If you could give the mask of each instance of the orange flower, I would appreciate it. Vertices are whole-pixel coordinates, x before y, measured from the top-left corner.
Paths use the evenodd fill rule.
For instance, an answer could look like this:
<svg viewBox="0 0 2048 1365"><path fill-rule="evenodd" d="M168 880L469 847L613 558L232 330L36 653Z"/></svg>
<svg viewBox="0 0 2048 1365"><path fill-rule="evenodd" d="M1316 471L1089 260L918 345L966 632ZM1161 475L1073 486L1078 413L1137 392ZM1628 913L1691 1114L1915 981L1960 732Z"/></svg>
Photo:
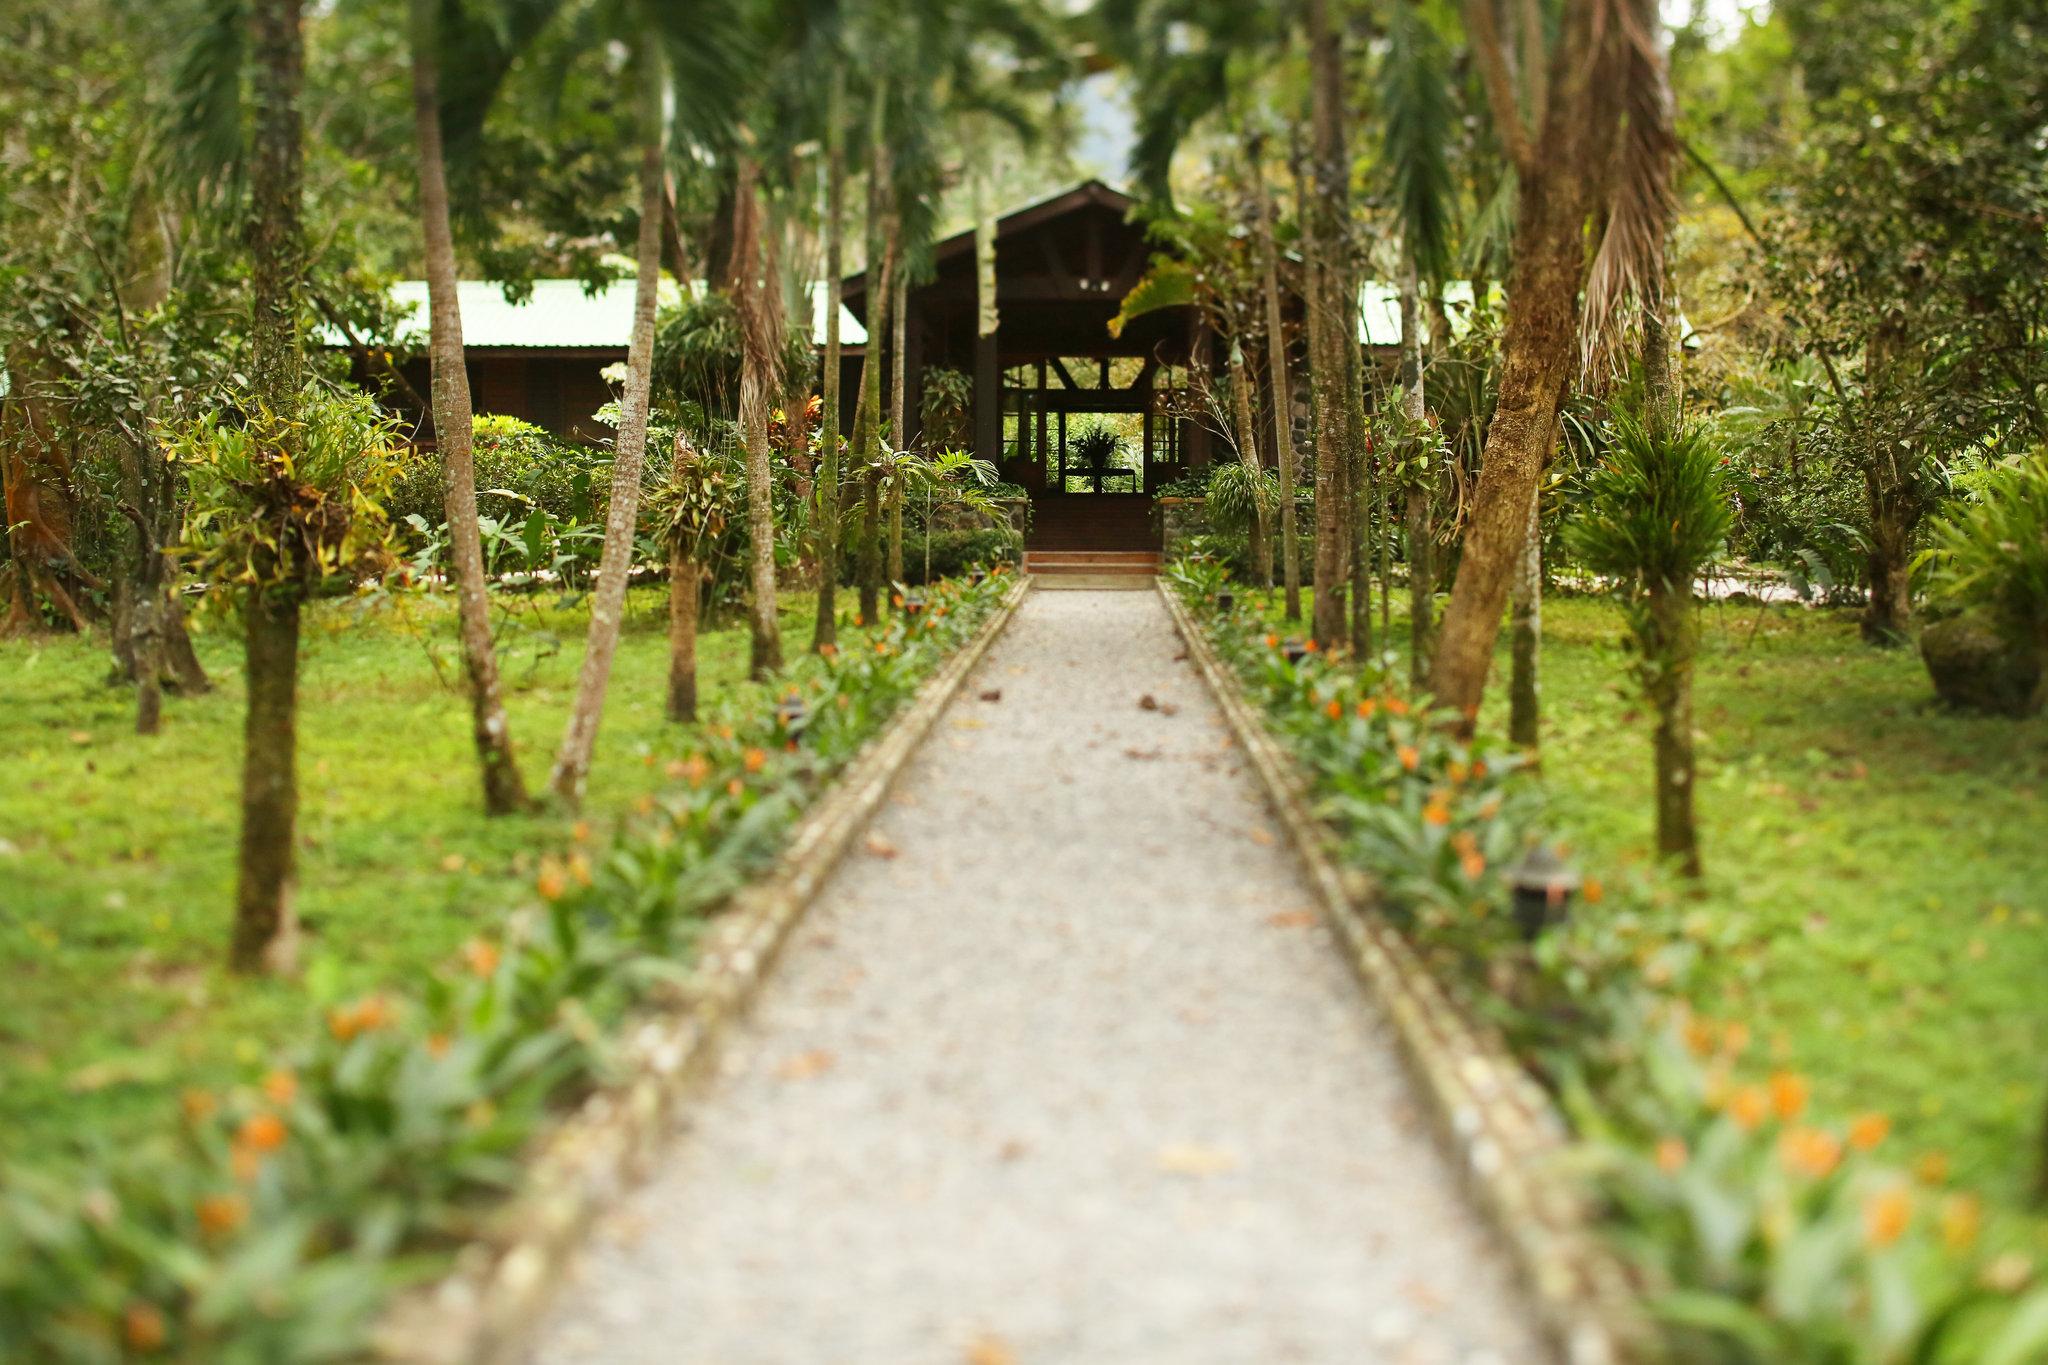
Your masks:
<svg viewBox="0 0 2048 1365"><path fill-rule="evenodd" d="M1488 770L1484 760L1474 761L1471 767L1471 776L1474 781L1481 780L1486 776Z"/></svg>
<svg viewBox="0 0 2048 1365"><path fill-rule="evenodd" d="M1369 719L1374 713L1377 708L1376 700L1370 698L1366 698L1359 701L1356 706L1356 715L1362 719Z"/></svg>
<svg viewBox="0 0 2048 1365"><path fill-rule="evenodd" d="M759 773L764 767L768 758L765 751L757 747L750 747L743 753L743 766L748 773Z"/></svg>
<svg viewBox="0 0 2048 1365"><path fill-rule="evenodd" d="M1744 1023L1738 1021L1726 1024L1723 1034L1722 1051L1730 1057L1739 1057L1747 1048L1751 1039L1750 1028Z"/></svg>
<svg viewBox="0 0 2048 1365"><path fill-rule="evenodd" d="M135 1302L128 1305L124 1312L123 1327L124 1340L129 1349L139 1353L152 1353L164 1346L167 1336L166 1325L162 1313L152 1304Z"/></svg>
<svg viewBox="0 0 2048 1365"><path fill-rule="evenodd" d="M1817 1128L1790 1129L1781 1136L1778 1149L1781 1162L1790 1170L1817 1179L1824 1178L1838 1166L1842 1153L1842 1142L1831 1133Z"/></svg>
<svg viewBox="0 0 2048 1365"><path fill-rule="evenodd" d="M392 1014L389 1004L380 996L369 996L351 1006L339 1007L329 1013L328 1022L330 1031L338 1041L347 1042L361 1034L377 1030L390 1022Z"/></svg>
<svg viewBox="0 0 2048 1365"><path fill-rule="evenodd" d="M1790 1121L1799 1117L1805 1110L1810 1096L1810 1084L1806 1079L1793 1073L1781 1071L1772 1075L1769 1082L1772 1106L1780 1120Z"/></svg>
<svg viewBox="0 0 2048 1365"><path fill-rule="evenodd" d="M1329 718L1334 721L1342 718L1343 708L1340 700L1334 698L1327 703L1325 710Z"/></svg>
<svg viewBox="0 0 2048 1365"><path fill-rule="evenodd" d="M247 1219L247 1202L240 1194L227 1193L204 1196L195 1204L195 1213L202 1231L212 1236L223 1236L237 1230Z"/></svg>
<svg viewBox="0 0 2048 1365"><path fill-rule="evenodd" d="M216 1098L209 1092L195 1088L182 1091L180 1098L180 1105L187 1119L195 1123L201 1122L210 1117L216 1112L218 1105Z"/></svg>
<svg viewBox="0 0 2048 1365"><path fill-rule="evenodd" d="M480 978L488 978L496 972L501 959L500 949L488 941L480 938L473 938L464 944L462 951L465 962L471 973Z"/></svg>
<svg viewBox="0 0 2048 1365"><path fill-rule="evenodd" d="M1589 904L1599 904L1604 896L1604 886L1598 878L1588 877L1583 880L1580 893L1583 900Z"/></svg>
<svg viewBox="0 0 2048 1365"><path fill-rule="evenodd" d="M1468 772L1467 766L1463 761L1453 760L1447 767L1447 775L1450 782L1454 784L1462 784L1466 779Z"/></svg>
<svg viewBox="0 0 2048 1365"><path fill-rule="evenodd" d="M693 787L701 787L710 773L710 765L702 754L694 754L683 764L683 774Z"/></svg>
<svg viewBox="0 0 2048 1365"><path fill-rule="evenodd" d="M579 819L572 825L571 836L573 841L579 843L587 842L591 836L592 830L588 821Z"/></svg>
<svg viewBox="0 0 2048 1365"><path fill-rule="evenodd" d="M1407 715L1410 709L1407 703L1399 697L1389 697L1386 701L1386 705L1390 714L1398 717Z"/></svg>
<svg viewBox="0 0 2048 1365"><path fill-rule="evenodd" d="M727 782L727 791L729 795L736 798L744 794L745 788L744 784L737 776Z"/></svg>
<svg viewBox="0 0 2048 1365"><path fill-rule="evenodd" d="M1689 1157L1687 1146L1681 1138L1674 1136L1666 1136L1657 1143L1655 1150L1655 1161L1660 1170L1667 1174L1674 1174L1683 1168Z"/></svg>
<svg viewBox="0 0 2048 1365"><path fill-rule="evenodd" d="M274 1113L260 1112L247 1118L237 1131L236 1142L254 1152L270 1152L276 1150L286 1142L287 1130L283 1122Z"/></svg>
<svg viewBox="0 0 2048 1365"><path fill-rule="evenodd" d="M856 627L860 627L864 625L863 617L857 612L852 618L852 625Z"/></svg>
<svg viewBox="0 0 2048 1365"><path fill-rule="evenodd" d="M1418 750L1414 746L1404 745L1399 747L1397 754L1400 764L1405 771L1413 772L1418 768L1420 756Z"/></svg>
<svg viewBox="0 0 2048 1365"><path fill-rule="evenodd" d="M1747 1086L1736 1091L1729 1100L1729 1113L1739 1127L1746 1131L1754 1131L1761 1125L1768 1114L1770 1106L1769 1098L1761 1087Z"/></svg>
<svg viewBox="0 0 2048 1365"><path fill-rule="evenodd" d="M875 652L879 655L886 655L890 652L889 643L885 640L877 640L874 645Z"/></svg>
<svg viewBox="0 0 2048 1365"><path fill-rule="evenodd" d="M1916 1161L1914 1168L1917 1178L1923 1183L1931 1186L1943 1184L1948 1180L1950 1172L1950 1163L1946 1154L1938 1150L1927 1152Z"/></svg>
<svg viewBox="0 0 2048 1365"><path fill-rule="evenodd" d="M1859 1116L1853 1120L1848 1129L1848 1143L1851 1148L1860 1151L1867 1151L1877 1146L1889 1134L1890 1120L1883 1114L1871 1112Z"/></svg>
<svg viewBox="0 0 2048 1365"><path fill-rule="evenodd" d="M1311 637L1305 641L1304 648L1307 653L1314 654L1318 649L1318 645L1316 640Z"/></svg>
<svg viewBox="0 0 2048 1365"><path fill-rule="evenodd" d="M836 644L829 642L818 646L816 651L820 656L828 659L834 657L839 652Z"/></svg>
<svg viewBox="0 0 2048 1365"><path fill-rule="evenodd" d="M296 1098L298 1087L295 1075L288 1070L274 1069L266 1075L261 1086L264 1093L271 1101L281 1106L290 1104Z"/></svg>
<svg viewBox="0 0 2048 1365"><path fill-rule="evenodd" d="M1712 1054L1715 1044L1715 1030L1710 1022L1694 1016L1688 1018L1682 1027L1682 1035L1687 1050L1697 1057L1704 1059Z"/></svg>
<svg viewBox="0 0 2048 1365"><path fill-rule="evenodd" d="M567 864L567 871L577 884L584 887L590 887L593 879L589 861L582 852L578 851L571 854Z"/></svg>
<svg viewBox="0 0 2048 1365"><path fill-rule="evenodd" d="M554 901L562 897L567 891L566 877L560 863L552 857L543 858L535 887L543 900Z"/></svg>
<svg viewBox="0 0 2048 1365"><path fill-rule="evenodd" d="M1863 1228L1867 1242L1873 1247L1882 1248L1896 1243L1908 1228L1911 1218L1911 1200L1906 1188L1893 1186L1867 1197L1863 1207Z"/></svg>
<svg viewBox="0 0 2048 1365"><path fill-rule="evenodd" d="M1449 823L1451 816L1450 808L1438 798L1433 798L1424 806L1423 817L1426 823L1435 826L1443 826Z"/></svg>
<svg viewBox="0 0 2048 1365"><path fill-rule="evenodd" d="M451 1045L452 1041L448 1034L438 1032L428 1036L424 1042L429 1055L438 1059L446 1055Z"/></svg>
<svg viewBox="0 0 2048 1365"><path fill-rule="evenodd" d="M1960 1252L1971 1246L1977 1239L1982 1223L1982 1206L1978 1196L1969 1193L1955 1194L1944 1201L1939 1216L1939 1228L1944 1245L1952 1251Z"/></svg>
<svg viewBox="0 0 2048 1365"><path fill-rule="evenodd" d="M1476 880L1484 873L1487 863L1483 855L1475 850L1469 850L1460 855L1461 868L1468 880Z"/></svg>
<svg viewBox="0 0 2048 1365"><path fill-rule="evenodd" d="M1277 635L1269 633L1264 638L1264 643L1267 648L1277 648L1280 642Z"/></svg>

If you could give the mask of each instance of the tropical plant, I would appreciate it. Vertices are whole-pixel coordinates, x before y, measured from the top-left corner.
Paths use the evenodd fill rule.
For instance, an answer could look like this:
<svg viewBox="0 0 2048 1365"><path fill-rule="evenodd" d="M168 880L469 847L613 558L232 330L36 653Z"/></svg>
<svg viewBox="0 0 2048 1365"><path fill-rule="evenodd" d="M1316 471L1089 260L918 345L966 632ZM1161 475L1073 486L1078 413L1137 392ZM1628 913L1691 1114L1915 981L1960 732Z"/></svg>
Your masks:
<svg viewBox="0 0 2048 1365"><path fill-rule="evenodd" d="M364 394L342 395L311 384L285 416L262 407L242 422L219 411L167 436L167 455L185 478L189 501L182 552L198 581L241 612L247 635L245 740L240 874L230 961L238 971L287 970L294 962L297 930L292 901L296 841L297 660L301 607L309 596L331 582L347 586L390 563L390 534L380 503L404 458L396 426Z"/></svg>
<svg viewBox="0 0 2048 1365"><path fill-rule="evenodd" d="M1951 510L1934 524L1926 560L1931 567L1930 592L1949 606L1981 611L2013 648L2032 652L2041 668L2036 700L2048 703L2048 452L2037 451L1991 471L1981 482L1975 498Z"/></svg>
<svg viewBox="0 0 2048 1365"><path fill-rule="evenodd" d="M1616 416L1606 458L1587 476L1583 511L1567 532L1567 543L1590 572L1608 577L1623 606L1638 656L1637 677L1657 715L1655 734L1657 842L1661 854L1676 859L1687 875L1699 876L1700 863L1694 805L1695 767L1692 714L1692 675L1697 642L1693 589L1697 576L1722 548L1731 521L1717 447L1704 427L1661 431L1627 415Z"/></svg>
<svg viewBox="0 0 2048 1365"><path fill-rule="evenodd" d="M706 576L706 560L724 531L733 507L735 485L722 460L699 453L680 430L676 433L668 481L650 493L642 515L668 556L670 662L667 687L667 714L672 721L687 722L696 719L698 702L696 646L700 605Z"/></svg>

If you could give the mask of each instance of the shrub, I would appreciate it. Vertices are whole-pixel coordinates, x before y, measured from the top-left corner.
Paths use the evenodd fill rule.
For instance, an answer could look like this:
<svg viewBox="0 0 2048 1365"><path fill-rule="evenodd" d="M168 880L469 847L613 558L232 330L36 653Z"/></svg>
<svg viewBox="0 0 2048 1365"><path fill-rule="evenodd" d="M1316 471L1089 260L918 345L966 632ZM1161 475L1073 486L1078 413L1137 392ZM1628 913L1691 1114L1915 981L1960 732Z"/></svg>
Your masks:
<svg viewBox="0 0 2048 1365"><path fill-rule="evenodd" d="M906 580L913 584L922 584L930 580L955 577L977 567L988 568L998 564L1015 562L1021 555L1023 538L1007 526L967 530L939 530L929 537L929 577L926 571L927 536L911 532L905 539L904 564Z"/></svg>
<svg viewBox="0 0 2048 1365"><path fill-rule="evenodd" d="M1981 481L1978 498L1955 509L1936 522L1932 534L1930 591L1944 605L1981 611L2014 647L2033 651L2048 665L2048 451L2041 451L1994 470Z"/></svg>

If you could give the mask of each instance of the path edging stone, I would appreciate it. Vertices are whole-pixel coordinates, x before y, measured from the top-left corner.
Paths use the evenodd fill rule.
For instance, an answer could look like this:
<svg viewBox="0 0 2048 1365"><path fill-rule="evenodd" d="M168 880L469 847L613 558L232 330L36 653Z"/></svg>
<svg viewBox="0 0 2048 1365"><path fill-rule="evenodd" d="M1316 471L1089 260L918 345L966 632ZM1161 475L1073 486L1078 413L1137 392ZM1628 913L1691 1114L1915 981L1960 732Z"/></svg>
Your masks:
<svg viewBox="0 0 2048 1365"><path fill-rule="evenodd" d="M819 889L1033 585L1022 577L992 615L868 744L800 818L772 871L739 892L708 922L688 979L666 1007L653 1007L627 1022L621 1079L588 1098L549 1132L529 1162L520 1192L491 1219L496 1232L462 1249L447 1276L400 1297L377 1324L375 1358L407 1365L459 1365L516 1360L516 1353L596 1217L640 1180L649 1162L686 1117L687 1103L712 1072L725 1032L745 1011Z"/></svg>
<svg viewBox="0 0 2048 1365"><path fill-rule="evenodd" d="M1412 947L1376 909L1377 893L1371 878L1338 858L1334 831L1312 812L1299 768L1282 750L1170 585L1161 579L1157 587L1194 663L1216 698L1299 856L1359 979L1389 1021L1440 1136L1456 1154L1458 1173L1500 1236L1560 1358L1572 1365L1615 1365L1655 1358L1652 1335L1640 1314L1631 1276L1594 1230L1589 1202L1566 1163L1569 1131L1552 1101L1495 1034L1477 1027L1454 1002Z"/></svg>

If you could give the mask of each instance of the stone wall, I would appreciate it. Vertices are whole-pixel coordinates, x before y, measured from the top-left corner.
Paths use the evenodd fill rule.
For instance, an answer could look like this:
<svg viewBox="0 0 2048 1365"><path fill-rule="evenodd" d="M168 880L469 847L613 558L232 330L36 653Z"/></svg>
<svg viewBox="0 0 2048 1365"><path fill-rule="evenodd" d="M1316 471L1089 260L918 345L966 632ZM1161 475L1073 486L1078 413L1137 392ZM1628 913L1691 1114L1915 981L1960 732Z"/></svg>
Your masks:
<svg viewBox="0 0 2048 1365"><path fill-rule="evenodd" d="M1206 513L1206 498L1161 497L1155 500L1155 508L1161 523L1163 557L1169 561L1173 560L1189 538L1208 533L1209 528Z"/></svg>

